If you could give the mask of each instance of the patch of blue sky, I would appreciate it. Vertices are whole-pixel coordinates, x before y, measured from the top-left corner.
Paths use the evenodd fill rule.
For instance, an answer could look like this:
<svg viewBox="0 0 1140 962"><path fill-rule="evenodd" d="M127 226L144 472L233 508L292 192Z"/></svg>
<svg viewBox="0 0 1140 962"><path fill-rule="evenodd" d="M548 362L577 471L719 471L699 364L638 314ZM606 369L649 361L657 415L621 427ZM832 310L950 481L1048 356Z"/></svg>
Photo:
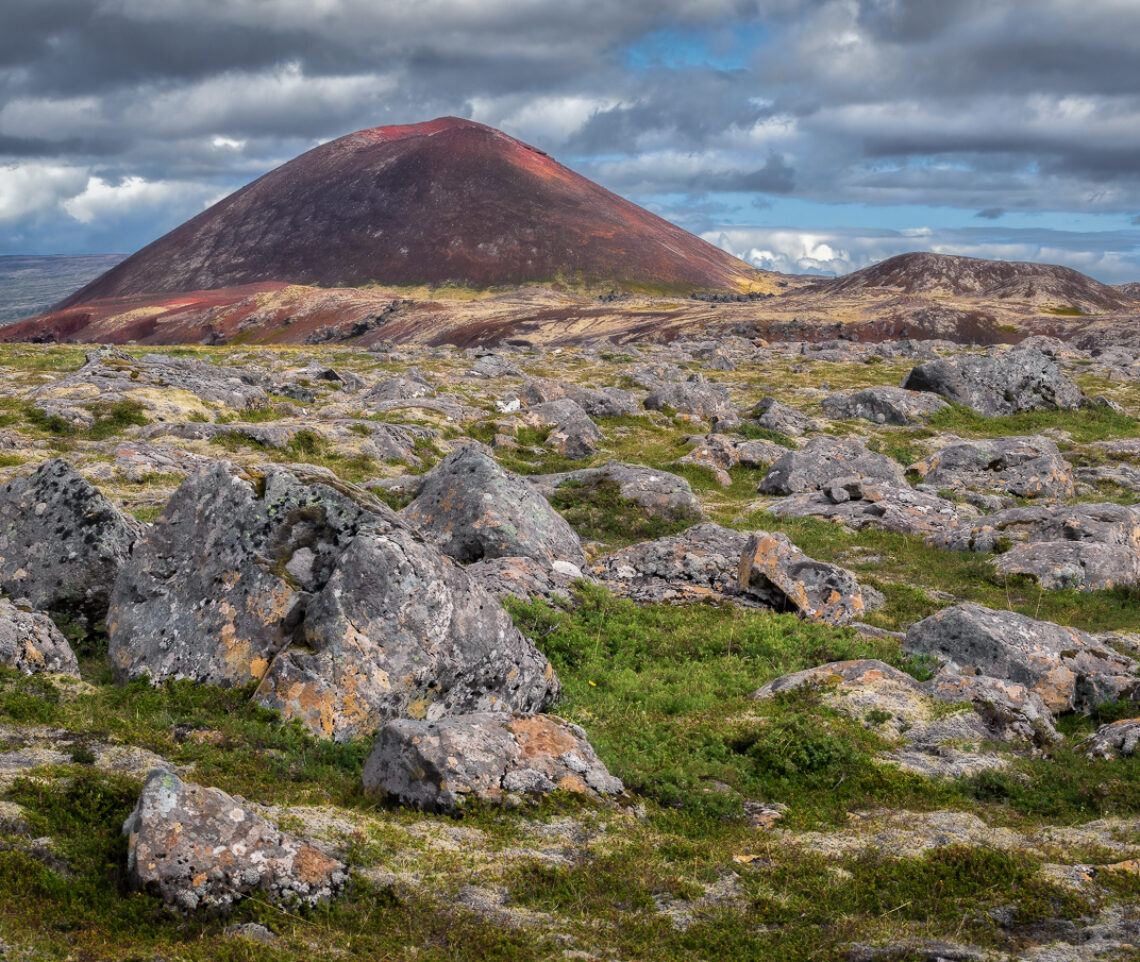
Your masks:
<svg viewBox="0 0 1140 962"><path fill-rule="evenodd" d="M716 26L700 27L681 25L658 29L647 33L624 49L622 59L625 66L634 70L705 68L711 67L720 70L740 70L748 68L756 51L770 39L770 33L764 23L752 22L727 22Z"/></svg>

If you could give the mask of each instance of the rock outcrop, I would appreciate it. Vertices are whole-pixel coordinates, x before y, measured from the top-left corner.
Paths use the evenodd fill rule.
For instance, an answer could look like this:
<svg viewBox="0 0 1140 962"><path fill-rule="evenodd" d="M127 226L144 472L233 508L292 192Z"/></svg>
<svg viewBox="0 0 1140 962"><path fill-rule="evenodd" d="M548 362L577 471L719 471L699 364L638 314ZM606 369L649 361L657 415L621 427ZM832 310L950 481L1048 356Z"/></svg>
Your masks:
<svg viewBox="0 0 1140 962"><path fill-rule="evenodd" d="M904 378L901 388L934 393L950 401L965 405L986 416L1006 415L1040 408L1075 410L1088 402L1084 392L1060 371L1055 362L1042 352L1033 349L1014 350L989 355L963 354L927 362L916 367Z"/></svg>
<svg viewBox="0 0 1140 962"><path fill-rule="evenodd" d="M1045 437L1037 436L953 441L911 467L921 476L923 484L935 489L948 489L1001 492L1020 497L1052 499L1071 497L1074 492L1074 479L1071 467L1063 458L1055 442Z"/></svg>
<svg viewBox="0 0 1140 962"><path fill-rule="evenodd" d="M928 420L930 416L947 407L947 402L935 395L920 391L913 391L895 387L882 386L867 388L849 395L833 394L823 399L822 406L825 416L834 419L863 419L879 424L908 425Z"/></svg>
<svg viewBox="0 0 1140 962"><path fill-rule="evenodd" d="M0 663L24 674L32 674L44 672L65 674L78 677L79 671L77 659L67 641L49 617L43 613L23 610L6 599L0 599Z"/></svg>
<svg viewBox="0 0 1140 962"><path fill-rule="evenodd" d="M838 478L881 481L892 484L896 487L907 487L902 467L889 457L871 451L859 440L828 437L817 437L808 442L802 449L788 452L773 464L759 486L760 493L782 495L819 490Z"/></svg>
<svg viewBox="0 0 1140 962"><path fill-rule="evenodd" d="M588 496L590 489L596 486L615 485L619 499L634 503L649 516L672 521L699 519L702 515L701 505L687 480L675 474L638 465L613 462L600 467L550 475L529 476L526 480L548 499L553 498L556 491L567 485L580 487L584 496Z"/></svg>
<svg viewBox="0 0 1140 962"><path fill-rule="evenodd" d="M439 551L419 538L382 504L357 490L350 497L324 483L304 484L288 472L270 472L261 493L220 466L186 480L139 546L115 585L108 622L112 663L119 678L188 678L226 686L260 682L254 699L301 721L315 733L340 740L375 732L384 719L405 716L436 718L448 713L489 709L540 710L555 696L559 687L548 662L521 636L496 601Z"/></svg>
<svg viewBox="0 0 1140 962"><path fill-rule="evenodd" d="M427 722L402 719L389 722L381 729L363 772L364 791L424 810L455 813L469 800L501 801L512 796L538 796L561 790L595 797L622 793L622 783L611 775L595 753L581 728L549 715L511 715L504 713L476 713Z"/></svg>

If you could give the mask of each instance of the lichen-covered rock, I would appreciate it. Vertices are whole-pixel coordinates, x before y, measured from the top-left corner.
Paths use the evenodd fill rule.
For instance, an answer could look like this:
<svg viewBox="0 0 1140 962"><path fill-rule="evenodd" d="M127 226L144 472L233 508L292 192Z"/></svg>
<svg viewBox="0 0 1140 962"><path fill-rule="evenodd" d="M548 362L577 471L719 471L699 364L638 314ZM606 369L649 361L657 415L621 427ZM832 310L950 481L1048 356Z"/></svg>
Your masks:
<svg viewBox="0 0 1140 962"><path fill-rule="evenodd" d="M751 419L758 427L793 437L800 437L810 431L818 430L820 424L801 412L769 396L758 402L751 413Z"/></svg>
<svg viewBox="0 0 1140 962"><path fill-rule="evenodd" d="M962 489L982 491L996 491L1027 498L1068 498L1074 494L1074 479L1071 467L1061 455L1055 443L1047 437L1008 437L951 442L911 467L931 489Z"/></svg>
<svg viewBox="0 0 1140 962"><path fill-rule="evenodd" d="M127 560L143 526L124 514L63 459L55 459L42 464L31 476L11 479L0 488L0 589L11 596L26 598L33 608L90 624L101 619L107 610L108 598L120 568Z"/></svg>
<svg viewBox="0 0 1140 962"><path fill-rule="evenodd" d="M549 664L517 630L497 602L433 546L419 538L379 501L332 480L306 484L288 472L269 472L260 493L219 466L185 481L118 578L107 623L112 661L118 678L187 678L230 687L260 680L254 699L301 721L317 734L339 740L373 733L384 719L400 716L437 717L449 712L488 709L540 710L559 689Z"/></svg>
<svg viewBox="0 0 1140 962"><path fill-rule="evenodd" d="M944 669L932 679L921 684L923 692L935 700L950 704L971 703L976 711L986 722L990 737L1002 741L1021 741L1043 743L1059 741L1061 737L1056 730L1053 714L1039 695L1024 685L986 675L961 675Z"/></svg>
<svg viewBox="0 0 1140 962"><path fill-rule="evenodd" d="M678 463L701 467L713 473L719 484L726 487L731 484L731 479L727 471L740 463L740 456L736 445L723 434L710 434L706 436L688 439L696 445L686 455L679 459Z"/></svg>
<svg viewBox="0 0 1140 962"><path fill-rule="evenodd" d="M23 610L5 599L0 599L0 663L25 674L46 672L66 674L78 677L78 662L66 639L46 614Z"/></svg>
<svg viewBox="0 0 1140 962"><path fill-rule="evenodd" d="M968 406L986 416L1006 415L1034 409L1077 409L1088 402L1084 392L1061 372L1053 360L1037 349L1014 349L991 355L959 355L927 362L914 368L900 384L903 389L935 393L950 401Z"/></svg>
<svg viewBox="0 0 1140 962"><path fill-rule="evenodd" d="M468 566L466 570L468 576L483 586L495 597L501 599L508 596L524 600L539 597L549 600L564 599L570 596L573 583L585 577L580 568L568 562L556 561L552 567L548 568L530 558L518 557L504 557L482 560Z"/></svg>
<svg viewBox="0 0 1140 962"><path fill-rule="evenodd" d="M311 841L284 832L221 790L187 783L171 772L159 768L148 773L137 805L122 827L129 840L127 865L130 884L137 889L154 890L167 903L189 913L196 910L223 912L248 894L287 904L313 905L337 894L349 880L347 866L318 849Z"/></svg>
<svg viewBox="0 0 1140 962"><path fill-rule="evenodd" d="M1101 702L1116 700L1134 700L1140 697L1140 664L1102 645L1083 631L1029 618L1011 611L1000 611L973 604L960 604L942 611L911 626L903 642L906 651L931 655L943 660L951 670L963 675L976 673L1020 684L1039 695L1046 706L1054 713L1073 710L1088 711Z"/></svg>
<svg viewBox="0 0 1140 962"><path fill-rule="evenodd" d="M559 790L594 796L620 794L623 784L611 775L596 755L581 729L553 716L494 713L473 713L431 722L395 720L382 727L362 773L365 791L425 810L454 813L469 799L497 801L511 795L542 795Z"/></svg>
<svg viewBox="0 0 1140 962"><path fill-rule="evenodd" d="M854 478L888 482L897 487L907 487L902 467L889 457L869 450L861 441L851 438L817 437L808 442L801 450L789 451L773 464L757 489L762 493L786 495L820 489L837 478Z"/></svg>
<svg viewBox="0 0 1140 962"><path fill-rule="evenodd" d="M573 400L591 417L615 417L636 414L638 410L633 393L616 388L602 388L597 390L568 382L542 378L526 379L519 396L526 404L531 406L566 398Z"/></svg>
<svg viewBox="0 0 1140 962"><path fill-rule="evenodd" d="M525 479L549 500L559 488L567 484L580 486L587 489L597 485L616 485L618 497L637 505L651 517L675 521L699 519L704 512L687 479L671 473L638 465L611 462L601 467L549 475L530 476Z"/></svg>
<svg viewBox="0 0 1140 962"><path fill-rule="evenodd" d="M1123 757L1130 757L1136 754L1136 749L1140 742L1140 718L1120 720L1100 726L1095 733L1087 738L1078 746L1078 750L1090 757L1096 758L1113 759Z"/></svg>
<svg viewBox="0 0 1140 962"><path fill-rule="evenodd" d="M583 568L586 557L574 530L526 480L503 469L489 456L471 445L448 456L426 476L414 501L401 511L401 516L447 555L463 563L498 557L531 557L549 567L559 559Z"/></svg>
<svg viewBox="0 0 1140 962"><path fill-rule="evenodd" d="M695 416L707 421L732 418L736 414L729 398L727 390L719 385L711 384L700 374L694 374L684 381L673 381L662 383L643 402L645 408L651 410L667 409Z"/></svg>
<svg viewBox="0 0 1140 962"><path fill-rule="evenodd" d="M1013 545L1061 541L1080 542L1140 549L1140 506L1109 503L1086 503L1053 505L1039 504L1008 509L988 514L932 540L934 546L958 550L989 552Z"/></svg>
<svg viewBox="0 0 1140 962"><path fill-rule="evenodd" d="M933 535L956 529L963 521L977 515L973 510L932 494L916 491L909 487L898 487L889 483L853 478L839 478L831 481L822 489L788 497L771 505L767 510L779 517L818 517L837 521L855 530L871 527L907 534Z"/></svg>
<svg viewBox="0 0 1140 962"><path fill-rule="evenodd" d="M703 523L690 528L680 534L630 546L601 558L590 567L590 573L617 593L645 602L715 600L735 596L740 558L748 539L746 534L711 523Z"/></svg>
<svg viewBox="0 0 1140 962"><path fill-rule="evenodd" d="M569 397L533 405L525 410L520 418L523 422L539 428L548 428L552 430L544 444L570 460L581 460L594 455L598 443L605 437L582 407Z"/></svg>
<svg viewBox="0 0 1140 962"><path fill-rule="evenodd" d="M741 552L737 587L740 592L778 610L794 611L809 620L835 624L843 624L861 618L868 608L863 592L852 573L841 567L809 558L784 535L765 532L753 532L748 538Z"/></svg>
<svg viewBox="0 0 1140 962"><path fill-rule="evenodd" d="M937 395L890 386L878 386L864 389L848 395L836 394L825 397L821 403L825 416L834 419L863 419L879 424L907 425L923 421L949 405Z"/></svg>
<svg viewBox="0 0 1140 962"><path fill-rule="evenodd" d="M1096 591L1140 583L1140 550L1117 544L1102 544L1089 541L1045 541L1018 545L993 559L993 567L999 575L1024 575L1034 578L1044 589Z"/></svg>

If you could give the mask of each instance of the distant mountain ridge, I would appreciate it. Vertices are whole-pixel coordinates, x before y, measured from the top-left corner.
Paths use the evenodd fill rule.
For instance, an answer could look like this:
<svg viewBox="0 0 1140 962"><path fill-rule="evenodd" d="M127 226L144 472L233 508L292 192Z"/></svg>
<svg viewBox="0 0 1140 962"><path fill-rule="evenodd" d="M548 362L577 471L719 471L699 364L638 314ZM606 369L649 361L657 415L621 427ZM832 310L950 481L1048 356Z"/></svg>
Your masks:
<svg viewBox="0 0 1140 962"><path fill-rule="evenodd" d="M367 129L319 146L256 180L145 248L61 303L61 307L138 294L173 294L272 282L342 288L370 285L464 285L487 287L557 282L679 290L694 288L741 289L762 273L716 247L578 175L540 151L485 125L450 117L419 124Z"/></svg>

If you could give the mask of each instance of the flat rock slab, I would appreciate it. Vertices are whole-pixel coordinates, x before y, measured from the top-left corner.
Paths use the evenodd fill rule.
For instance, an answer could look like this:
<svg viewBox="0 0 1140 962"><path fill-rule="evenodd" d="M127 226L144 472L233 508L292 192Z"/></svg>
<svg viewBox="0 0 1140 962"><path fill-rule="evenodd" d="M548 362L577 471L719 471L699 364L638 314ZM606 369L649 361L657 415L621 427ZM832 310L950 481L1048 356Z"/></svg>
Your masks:
<svg viewBox="0 0 1140 962"><path fill-rule="evenodd" d="M525 480L549 500L563 485L574 485L583 487L583 497L589 497L589 488L600 485L616 485L618 498L638 505L651 517L677 521L702 518L703 514L701 505L687 480L675 474L638 465L611 462L601 467L548 475L529 476Z"/></svg>
<svg viewBox="0 0 1140 962"><path fill-rule="evenodd" d="M791 496L769 506L767 510L779 517L818 517L839 522L857 531L870 527L900 533L933 536L957 529L964 521L976 516L976 511L932 494L916 491L908 486L900 487L887 483L854 478L839 478L832 481L823 489Z"/></svg>
<svg viewBox="0 0 1140 962"><path fill-rule="evenodd" d="M284 470L268 473L259 492L220 466L187 479L141 542L117 582L107 622L112 663L118 678L187 678L229 687L260 681L255 700L302 722L316 734L341 740L374 733L384 719L406 715L435 718L454 711L493 709L541 710L559 690L550 665L517 630L499 604L462 569L417 536L379 501L330 479L306 483Z"/></svg>
<svg viewBox="0 0 1140 962"><path fill-rule="evenodd" d="M901 466L887 456L870 451L860 440L819 437L811 440L801 449L787 452L773 464L759 486L759 493L785 495L816 490L839 478L853 478L888 482L899 488L908 486Z"/></svg>
<svg viewBox="0 0 1140 962"><path fill-rule="evenodd" d="M622 793L622 783L608 772L589 744L583 729L552 716L496 713L473 713L431 722L395 720L382 727L363 771L364 791L425 810L455 813L470 799L500 801L511 795L543 795L560 790L597 797Z"/></svg>
<svg viewBox="0 0 1140 962"><path fill-rule="evenodd" d="M78 678L79 670L77 659L67 641L47 614L39 612L25 611L6 599L0 599L0 663L25 674L46 673L62 673Z"/></svg>
<svg viewBox="0 0 1140 962"><path fill-rule="evenodd" d="M948 407L948 402L933 394L896 387L882 386L867 388L851 394L833 394L823 399L822 406L825 416L839 420L863 419L878 424L906 425L924 422L934 414Z"/></svg>
<svg viewBox="0 0 1140 962"><path fill-rule="evenodd" d="M0 589L14 598L26 598L33 608L91 624L101 619L106 612L110 593L121 566L126 562L143 525L124 514L63 459L55 459L42 464L31 476L15 478L0 486Z"/></svg>
<svg viewBox="0 0 1140 962"><path fill-rule="evenodd" d="M1083 631L1029 618L1013 612L990 609L973 603L950 607L911 626L902 645L907 652L931 655L943 660L951 670L963 675L976 673L1020 684L1039 695L1051 712L1088 711L1101 702L1140 698L1140 664L1098 643Z"/></svg>
<svg viewBox="0 0 1140 962"><path fill-rule="evenodd" d="M137 889L155 889L165 902L187 912L198 910L225 911L244 896L253 895L288 904L312 905L336 895L348 881L348 869L307 840L284 832L221 790L187 783L168 770L156 769L148 774L136 807L122 827L129 840L127 867L130 884Z"/></svg>
<svg viewBox="0 0 1140 962"><path fill-rule="evenodd" d="M1088 402L1084 392L1062 373L1054 361L1038 349L1014 349L991 355L959 355L927 362L914 368L899 385L904 389L934 393L950 401L968 406L986 416L1006 415L1034 409L1077 409Z"/></svg>
<svg viewBox="0 0 1140 962"><path fill-rule="evenodd" d="M1021 497L1055 499L1072 497L1074 493L1074 478L1071 466L1065 461L1055 443L1047 437L1009 437L951 442L933 454L911 466L922 477L922 483L932 489L962 489L978 491L996 491Z"/></svg>
<svg viewBox="0 0 1140 962"><path fill-rule="evenodd" d="M1018 545L993 559L994 571L1001 575L1025 575L1033 578L1046 590L1098 591L1140 583L1140 550L1117 544L1103 544L1086 541L1046 541Z"/></svg>
<svg viewBox="0 0 1140 962"><path fill-rule="evenodd" d="M1087 503L1070 505L1036 505L1007 509L986 515L932 540L933 545L949 549L988 552L1013 544L1061 541L1080 542L1140 549L1140 506L1105 503Z"/></svg>
<svg viewBox="0 0 1140 962"><path fill-rule="evenodd" d="M462 563L502 557L531 557L550 569L556 561L566 561L580 568L587 563L579 538L572 528L526 480L500 467L495 460L474 446L468 446L448 456L422 480L417 497L400 512L401 517L446 554Z"/></svg>

